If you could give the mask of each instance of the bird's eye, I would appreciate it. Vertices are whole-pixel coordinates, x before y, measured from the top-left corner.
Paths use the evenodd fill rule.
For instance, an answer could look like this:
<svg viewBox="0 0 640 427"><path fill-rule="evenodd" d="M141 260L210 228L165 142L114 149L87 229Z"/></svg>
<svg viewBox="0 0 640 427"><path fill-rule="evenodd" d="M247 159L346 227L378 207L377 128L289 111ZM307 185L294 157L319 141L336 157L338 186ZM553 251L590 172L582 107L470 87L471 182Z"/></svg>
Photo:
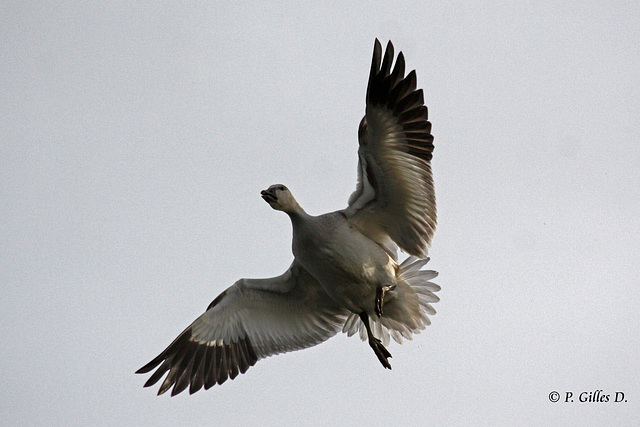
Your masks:
<svg viewBox="0 0 640 427"><path fill-rule="evenodd" d="M285 187L284 186L280 186L277 188L281 191L284 191L285 189Z"/></svg>

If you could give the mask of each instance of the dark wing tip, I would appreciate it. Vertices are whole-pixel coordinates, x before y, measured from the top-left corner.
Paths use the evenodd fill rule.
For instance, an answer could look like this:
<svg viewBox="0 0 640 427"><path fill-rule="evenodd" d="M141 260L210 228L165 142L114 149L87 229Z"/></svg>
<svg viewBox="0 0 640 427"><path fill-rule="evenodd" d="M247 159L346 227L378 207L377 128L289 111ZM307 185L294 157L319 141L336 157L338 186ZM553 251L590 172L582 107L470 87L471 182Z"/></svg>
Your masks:
<svg viewBox="0 0 640 427"><path fill-rule="evenodd" d="M392 72L391 67L393 61L394 51L393 44L389 41L383 58L381 43L376 38L367 90L366 99L367 105L378 105L385 106L395 117L402 127L408 147L409 152L426 161L430 161L434 147L431 132L431 124L428 120L428 111L424 103L423 89L417 89L417 79L415 70L410 71L405 77L405 59L403 53L399 52ZM367 138L360 138L361 142ZM364 130L361 125L360 130Z"/></svg>
<svg viewBox="0 0 640 427"><path fill-rule="evenodd" d="M374 56L376 50L381 51L381 43L378 38L375 38L374 45Z"/></svg>
<svg viewBox="0 0 640 427"><path fill-rule="evenodd" d="M381 74L385 77L389 75L391 70L391 65L393 61L394 55L394 51L393 44L389 41L386 48L383 60L381 65L379 74Z"/></svg>
<svg viewBox="0 0 640 427"><path fill-rule="evenodd" d="M370 70L369 81L367 89L367 99L369 98L370 88L373 80L375 76L378 72L380 67L382 52L382 48L380 43L377 37L374 44L374 48L372 58L371 68Z"/></svg>
<svg viewBox="0 0 640 427"><path fill-rule="evenodd" d="M135 374L144 374L149 372L153 369L159 364L161 359L157 361L156 362L156 358L136 371Z"/></svg>
<svg viewBox="0 0 640 427"><path fill-rule="evenodd" d="M158 391L159 396L171 389L171 397L179 394L188 388L190 395L203 388L208 389L216 384L222 384L228 379L233 379L241 373L245 373L249 367L254 365L259 358L248 338L239 339L229 343L203 343L192 340L190 327L182 333L170 346L157 357L136 372L141 374L150 372L159 365L157 369L147 381L143 387L149 387L155 384L168 372Z"/></svg>
<svg viewBox="0 0 640 427"><path fill-rule="evenodd" d="M209 305L207 308L207 311L219 304L222 300L227 294L229 290L230 289L227 289L219 294Z"/></svg>

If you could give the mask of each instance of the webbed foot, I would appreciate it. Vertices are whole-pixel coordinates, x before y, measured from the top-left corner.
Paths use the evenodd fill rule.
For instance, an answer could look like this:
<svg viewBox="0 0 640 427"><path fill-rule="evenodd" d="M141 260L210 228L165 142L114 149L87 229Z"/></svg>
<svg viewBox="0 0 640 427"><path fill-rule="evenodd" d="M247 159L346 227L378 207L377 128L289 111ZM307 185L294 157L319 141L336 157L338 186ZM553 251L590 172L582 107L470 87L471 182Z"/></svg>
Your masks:
<svg viewBox="0 0 640 427"><path fill-rule="evenodd" d="M387 369L392 369L388 359L392 357L388 350L384 346L379 339L373 338L369 340L369 343L382 365Z"/></svg>
<svg viewBox="0 0 640 427"><path fill-rule="evenodd" d="M392 357L392 356L379 339L375 338L371 330L368 316L365 311L359 314L360 318L364 324L366 329L369 343L374 352L381 363L386 369L391 369L391 365L387 359Z"/></svg>

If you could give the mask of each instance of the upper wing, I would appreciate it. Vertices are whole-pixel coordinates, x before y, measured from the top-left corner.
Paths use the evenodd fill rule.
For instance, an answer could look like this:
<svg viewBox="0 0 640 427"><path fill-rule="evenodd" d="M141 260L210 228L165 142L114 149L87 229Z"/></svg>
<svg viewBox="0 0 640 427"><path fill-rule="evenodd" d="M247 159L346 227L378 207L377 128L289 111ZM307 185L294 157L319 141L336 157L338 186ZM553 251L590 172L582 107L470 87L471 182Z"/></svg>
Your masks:
<svg viewBox="0 0 640 427"><path fill-rule="evenodd" d="M406 252L425 259L436 225L436 203L430 162L434 148L427 108L424 104L422 89L416 90L416 73L412 70L405 78L404 74L405 62L401 51L398 56L392 72L391 67L394 55L393 45L389 41L383 59L381 44L376 38L366 97L366 113L360 124L359 133L359 144L358 187L349 200L349 205L344 211L352 224L369 237L389 249L389 238Z"/></svg>
<svg viewBox="0 0 640 427"><path fill-rule="evenodd" d="M241 279L221 294L211 303L206 312L197 319L185 330L157 357L135 373L147 373L160 365L146 383L145 387L153 385L168 371L170 371L157 393L162 394L173 386L172 397L188 387L191 394L203 387L208 389L217 383L221 384L229 378L234 379L239 373L243 373L258 360L271 355L306 348L319 344L337 333L344 323L347 313L337 307L311 275L294 261L289 270L280 276L267 279Z"/></svg>

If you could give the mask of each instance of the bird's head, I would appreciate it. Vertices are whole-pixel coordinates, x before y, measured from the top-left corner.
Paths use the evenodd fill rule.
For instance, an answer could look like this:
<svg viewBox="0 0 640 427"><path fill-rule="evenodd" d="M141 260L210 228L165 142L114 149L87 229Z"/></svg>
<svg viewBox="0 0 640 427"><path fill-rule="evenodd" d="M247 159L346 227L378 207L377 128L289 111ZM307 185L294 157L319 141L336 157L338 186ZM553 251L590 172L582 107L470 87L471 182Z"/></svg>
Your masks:
<svg viewBox="0 0 640 427"><path fill-rule="evenodd" d="M301 208L298 203L288 188L281 184L273 184L268 189L261 191L261 196L273 209L283 211L287 213L292 213L297 211Z"/></svg>

